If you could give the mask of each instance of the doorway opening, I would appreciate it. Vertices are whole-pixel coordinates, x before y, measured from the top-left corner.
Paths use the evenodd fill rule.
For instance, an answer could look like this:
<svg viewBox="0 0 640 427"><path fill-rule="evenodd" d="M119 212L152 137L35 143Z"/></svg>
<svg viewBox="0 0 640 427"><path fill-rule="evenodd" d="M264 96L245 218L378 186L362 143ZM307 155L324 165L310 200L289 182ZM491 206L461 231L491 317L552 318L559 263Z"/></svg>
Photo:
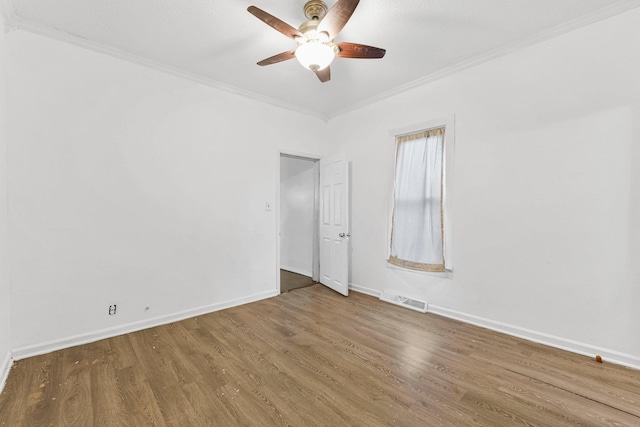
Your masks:
<svg viewBox="0 0 640 427"><path fill-rule="evenodd" d="M318 237L319 193L320 167L318 159L296 155L280 153L280 186L278 206L279 210L279 281L280 293L313 285L319 281L319 241Z"/></svg>

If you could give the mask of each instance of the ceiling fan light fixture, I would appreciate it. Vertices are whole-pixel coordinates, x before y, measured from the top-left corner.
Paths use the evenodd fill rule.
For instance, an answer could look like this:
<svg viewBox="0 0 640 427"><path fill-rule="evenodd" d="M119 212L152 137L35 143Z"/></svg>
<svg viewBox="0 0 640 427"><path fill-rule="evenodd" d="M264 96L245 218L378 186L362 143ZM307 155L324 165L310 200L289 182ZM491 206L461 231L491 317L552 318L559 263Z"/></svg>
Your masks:
<svg viewBox="0 0 640 427"><path fill-rule="evenodd" d="M299 46L294 50L290 50L277 54L258 62L257 65L262 66L273 64L296 58L302 66L314 72L323 84L331 79L331 71L329 67L335 57L371 59L384 57L386 51L376 47L347 42L333 42L337 37L353 13L360 0L337 0L329 10L323 0L308 0L304 7L305 16L309 19L296 28L255 6L248 6L247 11L277 31L296 42Z"/></svg>
<svg viewBox="0 0 640 427"><path fill-rule="evenodd" d="M334 47L328 44L316 40L312 40L301 45L296 49L295 56L302 66L314 72L321 70L329 66L335 57L336 52Z"/></svg>

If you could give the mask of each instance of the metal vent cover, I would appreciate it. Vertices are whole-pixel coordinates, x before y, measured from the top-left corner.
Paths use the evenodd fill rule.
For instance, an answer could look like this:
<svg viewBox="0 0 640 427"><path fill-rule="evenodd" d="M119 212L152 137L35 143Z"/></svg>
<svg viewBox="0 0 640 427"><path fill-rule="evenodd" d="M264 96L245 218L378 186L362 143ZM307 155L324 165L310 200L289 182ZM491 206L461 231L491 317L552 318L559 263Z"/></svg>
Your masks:
<svg viewBox="0 0 640 427"><path fill-rule="evenodd" d="M425 301L406 296L404 296L397 292L392 291L384 290L378 299L387 302L417 311L423 313L428 312L428 303Z"/></svg>

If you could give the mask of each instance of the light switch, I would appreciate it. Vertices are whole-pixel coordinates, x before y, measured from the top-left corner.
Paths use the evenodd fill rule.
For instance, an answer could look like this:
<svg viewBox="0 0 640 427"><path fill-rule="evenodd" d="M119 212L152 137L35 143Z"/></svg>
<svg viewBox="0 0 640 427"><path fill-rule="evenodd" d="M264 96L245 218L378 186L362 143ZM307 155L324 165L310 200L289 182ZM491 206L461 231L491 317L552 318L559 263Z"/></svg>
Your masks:
<svg viewBox="0 0 640 427"><path fill-rule="evenodd" d="M267 211L271 211L271 202L267 201L265 204L265 210Z"/></svg>

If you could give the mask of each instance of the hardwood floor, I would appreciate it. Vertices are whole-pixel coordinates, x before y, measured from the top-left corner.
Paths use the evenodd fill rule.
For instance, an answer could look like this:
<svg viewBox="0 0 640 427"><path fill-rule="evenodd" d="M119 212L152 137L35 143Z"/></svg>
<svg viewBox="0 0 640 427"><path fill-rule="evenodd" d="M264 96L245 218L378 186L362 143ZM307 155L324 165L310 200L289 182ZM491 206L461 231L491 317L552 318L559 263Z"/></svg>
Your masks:
<svg viewBox="0 0 640 427"><path fill-rule="evenodd" d="M554 349L430 314L420 314L353 292L347 299L317 284L263 301L15 362L0 400L0 426L261 426L284 425L307 426L570 426L640 426L640 372Z"/></svg>
<svg viewBox="0 0 640 427"><path fill-rule="evenodd" d="M295 289L298 289L309 286L315 283L312 278L285 270L280 269L281 277L281 293L288 292Z"/></svg>

